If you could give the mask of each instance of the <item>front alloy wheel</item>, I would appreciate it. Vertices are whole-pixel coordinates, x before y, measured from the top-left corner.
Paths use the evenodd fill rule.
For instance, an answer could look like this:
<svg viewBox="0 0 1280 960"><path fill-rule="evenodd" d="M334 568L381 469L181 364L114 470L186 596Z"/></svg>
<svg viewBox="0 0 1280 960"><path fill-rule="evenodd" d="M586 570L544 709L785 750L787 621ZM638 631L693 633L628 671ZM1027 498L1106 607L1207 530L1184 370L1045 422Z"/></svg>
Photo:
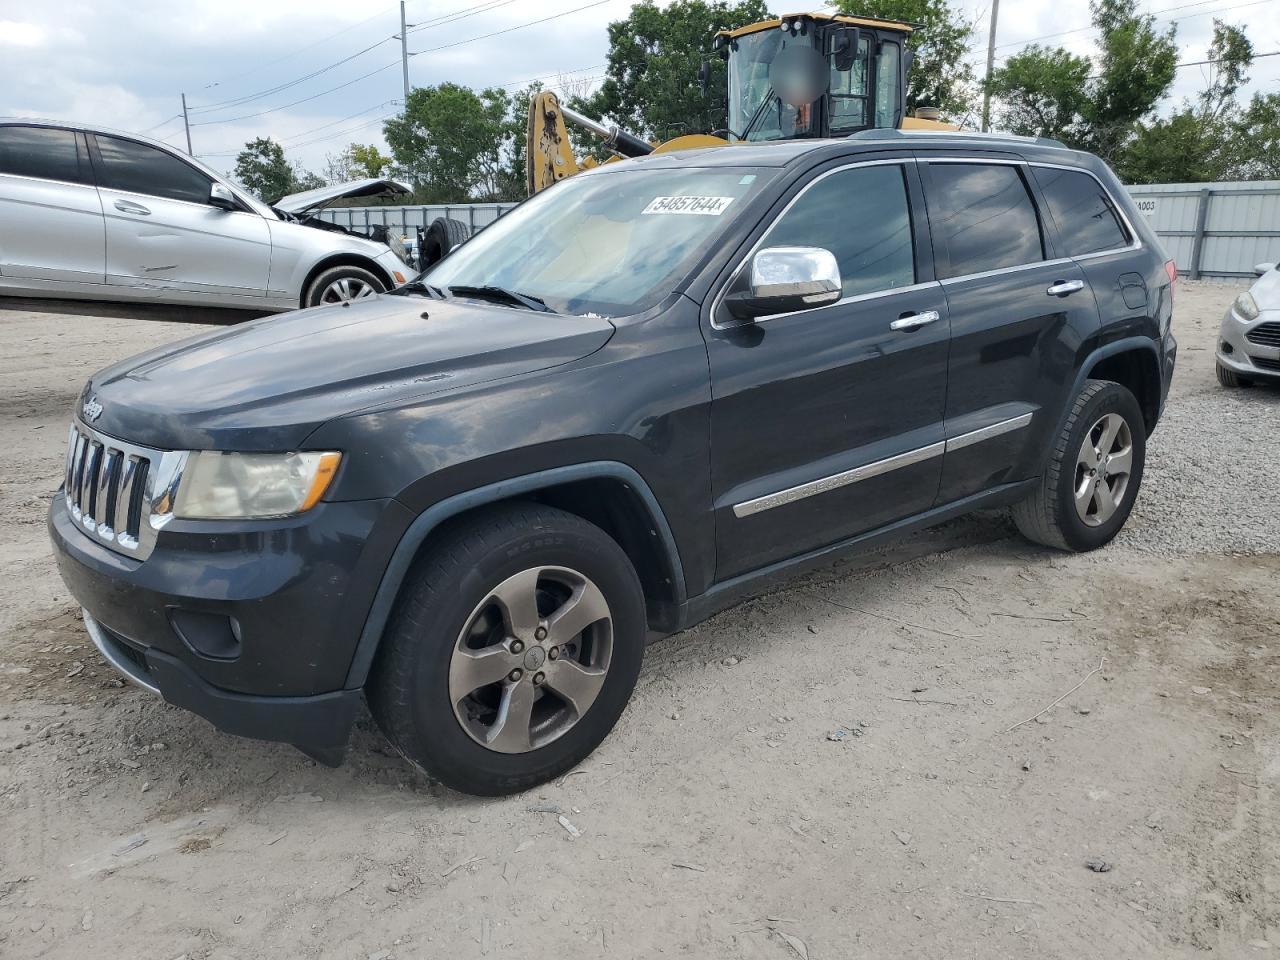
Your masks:
<svg viewBox="0 0 1280 960"><path fill-rule="evenodd" d="M359 277L351 276L336 278L324 288L320 295L320 304L334 304L365 299L373 296L380 291Z"/></svg>
<svg viewBox="0 0 1280 960"><path fill-rule="evenodd" d="M457 638L449 669L449 698L458 723L471 738L489 749L503 753L522 753L543 747L567 733L587 713L602 689L611 663L613 630L609 606L600 588L583 574L565 567L545 566L527 569L504 580L478 604Z"/></svg>

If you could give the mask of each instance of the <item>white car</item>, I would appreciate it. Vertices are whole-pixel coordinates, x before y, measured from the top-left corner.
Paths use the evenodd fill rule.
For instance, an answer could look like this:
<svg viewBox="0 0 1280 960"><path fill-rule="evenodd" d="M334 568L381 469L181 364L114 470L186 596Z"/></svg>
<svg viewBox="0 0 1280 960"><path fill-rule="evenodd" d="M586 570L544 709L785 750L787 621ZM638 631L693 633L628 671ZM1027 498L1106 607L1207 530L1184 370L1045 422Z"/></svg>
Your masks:
<svg viewBox="0 0 1280 960"><path fill-rule="evenodd" d="M376 227L367 237L312 216L321 207L340 197L367 197L409 192L409 187L389 179L371 179L309 191L266 205L201 163L166 144L140 136L67 123L22 119L0 119L0 295L125 300L269 310L285 310L362 298L401 285L413 272L387 242L386 228Z"/></svg>
<svg viewBox="0 0 1280 960"><path fill-rule="evenodd" d="M1216 354L1217 378L1222 385L1228 387L1246 386L1256 381L1280 382L1280 264L1262 263L1254 267L1259 278L1248 291L1241 293L1228 309L1221 323Z"/></svg>

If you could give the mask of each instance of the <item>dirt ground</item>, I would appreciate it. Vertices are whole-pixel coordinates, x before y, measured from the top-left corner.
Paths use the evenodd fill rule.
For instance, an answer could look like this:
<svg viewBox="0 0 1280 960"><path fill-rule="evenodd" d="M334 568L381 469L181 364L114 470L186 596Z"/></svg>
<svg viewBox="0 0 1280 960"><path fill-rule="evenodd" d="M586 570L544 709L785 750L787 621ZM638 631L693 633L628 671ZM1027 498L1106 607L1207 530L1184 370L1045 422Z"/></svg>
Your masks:
<svg viewBox="0 0 1280 960"><path fill-rule="evenodd" d="M1120 540L1093 556L1060 555L1023 542L1000 512L970 517L751 601L650 649L635 698L609 740L570 776L520 797L483 801L449 793L408 771L364 718L343 769L320 768L287 746L237 740L117 679L93 649L54 567L44 528L45 503L59 481L69 414L82 380L106 362L194 332L190 324L0 308L0 570L0 956L19 958L497 957L918 958L1262 957L1280 948L1280 654L1277 544L1280 390L1222 391L1212 377L1216 323L1236 287L1181 283L1175 319L1183 350L1166 421L1153 438L1140 506Z"/></svg>

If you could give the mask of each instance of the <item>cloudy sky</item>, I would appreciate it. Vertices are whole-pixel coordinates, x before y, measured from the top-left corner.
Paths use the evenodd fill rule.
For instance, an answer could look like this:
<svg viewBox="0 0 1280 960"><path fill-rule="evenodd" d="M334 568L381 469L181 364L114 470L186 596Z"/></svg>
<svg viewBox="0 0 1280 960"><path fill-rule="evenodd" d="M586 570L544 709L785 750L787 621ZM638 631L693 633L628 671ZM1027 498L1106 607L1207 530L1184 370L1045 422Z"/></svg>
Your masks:
<svg viewBox="0 0 1280 960"><path fill-rule="evenodd" d="M231 168L237 149L254 136L272 136L283 143L290 158L311 169L322 170L326 156L352 141L381 143L381 119L395 112L402 93L398 4L384 0L112 0L37 2L33 0L0 0L0 114L90 121L183 144L180 93L188 95L194 152L220 171ZM449 80L473 86L506 85L513 89L537 77L553 87L564 79L590 85L599 81L607 51L606 22L624 17L631 0L409 0L410 82L420 86ZM1280 51L1280 0L1144 0L1161 24L1177 23L1181 62L1205 59L1214 16L1244 27L1259 54ZM1000 15L996 57L1004 58L1035 39L1087 55L1095 51L1086 0L1006 0ZM957 0L956 5L980 23L972 55L980 70L984 54L989 0ZM1280 89L1279 56L1257 60L1248 92ZM1195 94L1205 83L1204 66L1180 69L1172 101Z"/></svg>

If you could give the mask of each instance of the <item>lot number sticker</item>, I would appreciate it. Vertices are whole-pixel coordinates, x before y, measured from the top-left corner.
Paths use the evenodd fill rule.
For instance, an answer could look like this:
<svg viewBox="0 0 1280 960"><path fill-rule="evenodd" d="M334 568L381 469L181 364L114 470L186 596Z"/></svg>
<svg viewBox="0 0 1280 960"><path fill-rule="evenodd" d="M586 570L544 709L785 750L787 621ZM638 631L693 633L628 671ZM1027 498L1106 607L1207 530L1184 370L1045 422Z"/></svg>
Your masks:
<svg viewBox="0 0 1280 960"><path fill-rule="evenodd" d="M733 201L734 197L708 196L665 196L655 198L641 211L642 215L657 214L679 214L720 216Z"/></svg>
<svg viewBox="0 0 1280 960"><path fill-rule="evenodd" d="M1157 200L1153 198L1136 199L1135 201L1137 208L1142 215L1149 218L1155 215L1157 208Z"/></svg>

